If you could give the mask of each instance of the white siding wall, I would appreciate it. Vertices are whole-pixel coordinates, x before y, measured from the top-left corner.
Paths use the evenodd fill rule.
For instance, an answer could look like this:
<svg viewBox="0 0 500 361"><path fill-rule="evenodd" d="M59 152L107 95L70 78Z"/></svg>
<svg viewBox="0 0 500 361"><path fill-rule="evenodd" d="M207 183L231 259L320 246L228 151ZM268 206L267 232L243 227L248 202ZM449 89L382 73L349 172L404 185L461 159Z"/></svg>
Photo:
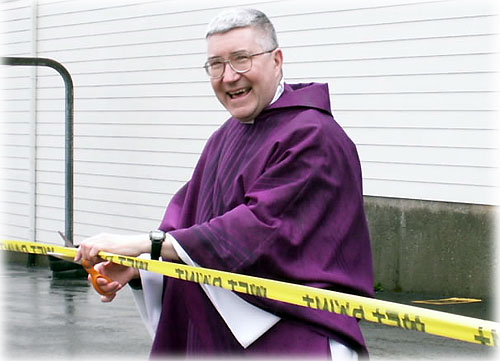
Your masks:
<svg viewBox="0 0 500 361"><path fill-rule="evenodd" d="M172 195L187 180L208 136L228 117L216 100L201 66L205 58L204 31L208 21L223 8L238 5L256 7L267 13L276 26L285 57L285 76L288 82L329 82L334 115L358 146L362 162L366 195L485 204L496 204L496 151L498 67L495 63L497 23L494 1L351 0L347 1L215 1L39 1L37 7L37 55L61 61L72 74L75 87L75 236L77 240L101 231L122 232L146 231L157 226ZM61 78L51 69L39 69L38 74L37 121L37 239L56 242L55 230L64 228L63 175L64 88ZM29 192L29 70L3 69L9 80L5 94L6 122L4 188L9 236L27 238L23 223L29 221L26 196ZM26 1L3 2L5 55L30 55L30 3Z"/></svg>
<svg viewBox="0 0 500 361"><path fill-rule="evenodd" d="M0 120L1 129L0 148L1 159L0 166L1 203L0 210L0 228L3 237L23 239L30 239L32 232L33 190L31 186L33 172L32 171L32 136L30 107L31 103L32 75L33 69L22 67L8 68L2 67L1 85L2 99L1 107L3 111ZM1 6L2 19L1 28L2 32L1 55L31 56L32 52L31 31L32 27L31 10L31 2L27 0L21 1L2 1Z"/></svg>

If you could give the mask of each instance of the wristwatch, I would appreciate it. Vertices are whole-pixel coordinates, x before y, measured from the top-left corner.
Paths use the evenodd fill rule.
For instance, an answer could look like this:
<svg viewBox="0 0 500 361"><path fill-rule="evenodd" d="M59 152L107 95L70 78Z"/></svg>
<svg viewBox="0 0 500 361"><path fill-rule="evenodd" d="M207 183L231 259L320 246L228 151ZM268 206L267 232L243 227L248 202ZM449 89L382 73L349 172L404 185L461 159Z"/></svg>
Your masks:
<svg viewBox="0 0 500 361"><path fill-rule="evenodd" d="M158 230L153 230L155 231L151 231L150 230L149 237L151 241L151 259L154 260L159 260L159 258L161 254L162 245L165 239L166 235L164 231Z"/></svg>

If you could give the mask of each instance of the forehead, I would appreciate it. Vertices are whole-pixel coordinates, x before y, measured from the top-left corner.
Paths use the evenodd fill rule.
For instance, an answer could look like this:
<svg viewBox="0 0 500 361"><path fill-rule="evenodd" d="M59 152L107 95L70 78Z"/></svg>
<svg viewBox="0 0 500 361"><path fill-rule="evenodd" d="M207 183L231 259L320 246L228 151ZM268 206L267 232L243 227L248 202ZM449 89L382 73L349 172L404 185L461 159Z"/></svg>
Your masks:
<svg viewBox="0 0 500 361"><path fill-rule="evenodd" d="M224 33L216 34L212 35L207 38L207 57L222 56L227 56L232 53L243 50L251 52L260 50L258 39L262 36L259 31L251 27L245 27L243 28L236 28Z"/></svg>

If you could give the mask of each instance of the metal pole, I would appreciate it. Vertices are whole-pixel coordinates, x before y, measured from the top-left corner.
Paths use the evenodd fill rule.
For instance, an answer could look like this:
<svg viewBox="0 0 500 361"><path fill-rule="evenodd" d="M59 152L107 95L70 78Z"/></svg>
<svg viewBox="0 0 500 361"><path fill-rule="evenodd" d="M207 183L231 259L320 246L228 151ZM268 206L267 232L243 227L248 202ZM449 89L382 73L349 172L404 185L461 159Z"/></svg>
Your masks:
<svg viewBox="0 0 500 361"><path fill-rule="evenodd" d="M73 124L74 102L73 82L70 74L62 64L52 59L35 57L1 57L2 64L6 65L25 66L44 66L52 68L58 72L63 78L65 86L65 235L73 244L73 137L74 129Z"/></svg>

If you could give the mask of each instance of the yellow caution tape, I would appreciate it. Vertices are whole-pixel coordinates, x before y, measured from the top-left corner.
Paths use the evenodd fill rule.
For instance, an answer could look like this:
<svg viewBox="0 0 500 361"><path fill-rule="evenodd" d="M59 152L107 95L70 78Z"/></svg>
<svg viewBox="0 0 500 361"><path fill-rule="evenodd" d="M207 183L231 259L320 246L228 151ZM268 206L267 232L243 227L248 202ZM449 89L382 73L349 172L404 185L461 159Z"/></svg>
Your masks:
<svg viewBox="0 0 500 361"><path fill-rule="evenodd" d="M168 262L143 259L104 252L100 252L99 256L114 263L126 266L153 272L177 279L215 286L238 292L257 296L288 303L350 316L360 319L385 325L392 326L489 346L498 346L497 332L500 328L500 324L495 322L380 300L333 291L238 274ZM0 250L4 250L45 255L50 252L57 253L72 257L76 256L76 249L72 248L40 243L10 240L0 240Z"/></svg>
<svg viewBox="0 0 500 361"><path fill-rule="evenodd" d="M411 302L414 303L421 304L438 305L449 305L456 304L473 303L482 302L482 300L480 299L468 298L462 298L453 297L449 298L440 299L426 300L415 300Z"/></svg>

